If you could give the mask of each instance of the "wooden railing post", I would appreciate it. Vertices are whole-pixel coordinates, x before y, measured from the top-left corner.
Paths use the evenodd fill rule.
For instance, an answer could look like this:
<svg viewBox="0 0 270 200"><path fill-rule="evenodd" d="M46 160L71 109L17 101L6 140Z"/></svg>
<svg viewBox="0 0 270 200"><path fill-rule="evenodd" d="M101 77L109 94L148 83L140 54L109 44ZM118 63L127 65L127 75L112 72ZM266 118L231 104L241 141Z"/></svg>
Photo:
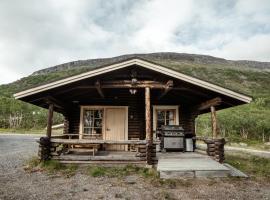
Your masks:
<svg viewBox="0 0 270 200"><path fill-rule="evenodd" d="M146 149L146 154L147 164L151 165L152 164L152 160L151 158L153 142L153 137L151 129L151 114L150 97L150 89L151 88L147 87L145 89L145 111L146 129L146 142L147 140Z"/></svg>
<svg viewBox="0 0 270 200"><path fill-rule="evenodd" d="M53 104L49 104L48 112L47 125L47 132L46 136L49 138L51 138L52 128L52 124L53 114L54 106Z"/></svg>
<svg viewBox="0 0 270 200"><path fill-rule="evenodd" d="M212 136L213 138L217 138L218 135L217 124L216 111L214 106L209 107L211 108L211 115L212 129Z"/></svg>

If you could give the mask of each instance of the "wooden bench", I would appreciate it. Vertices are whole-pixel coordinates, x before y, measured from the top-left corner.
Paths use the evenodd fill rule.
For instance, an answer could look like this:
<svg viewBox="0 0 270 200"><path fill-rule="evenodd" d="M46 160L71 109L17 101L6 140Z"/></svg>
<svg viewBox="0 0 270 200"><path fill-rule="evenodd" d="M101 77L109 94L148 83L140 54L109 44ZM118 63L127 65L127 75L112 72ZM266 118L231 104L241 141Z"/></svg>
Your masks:
<svg viewBox="0 0 270 200"><path fill-rule="evenodd" d="M87 147L84 147L80 145L80 147L76 147L76 146L70 149L69 148L69 152L85 153L92 153L92 154L94 157L97 152L100 146L99 144L88 144Z"/></svg>

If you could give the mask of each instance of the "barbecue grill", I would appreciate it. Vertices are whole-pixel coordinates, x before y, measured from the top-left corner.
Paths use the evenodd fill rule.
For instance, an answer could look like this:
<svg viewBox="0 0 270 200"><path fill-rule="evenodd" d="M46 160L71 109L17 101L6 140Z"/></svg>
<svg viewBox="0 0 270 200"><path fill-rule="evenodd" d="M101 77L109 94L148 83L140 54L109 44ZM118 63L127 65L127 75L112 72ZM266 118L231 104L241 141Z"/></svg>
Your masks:
<svg viewBox="0 0 270 200"><path fill-rule="evenodd" d="M184 151L185 149L185 138L184 129L180 126L176 125L172 125L166 126L165 125L161 127L161 149L164 151Z"/></svg>

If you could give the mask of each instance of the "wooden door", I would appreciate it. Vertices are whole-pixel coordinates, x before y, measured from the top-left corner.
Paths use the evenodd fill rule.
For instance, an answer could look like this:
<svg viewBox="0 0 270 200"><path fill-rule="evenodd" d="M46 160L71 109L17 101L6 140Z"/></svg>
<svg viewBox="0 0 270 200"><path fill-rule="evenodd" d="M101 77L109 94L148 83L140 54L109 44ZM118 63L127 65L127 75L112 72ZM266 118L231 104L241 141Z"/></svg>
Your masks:
<svg viewBox="0 0 270 200"><path fill-rule="evenodd" d="M105 139L108 140L125 140L125 130L126 116L126 112L125 108L107 108L106 111L106 116L105 131L106 131L105 135ZM125 150L125 145L107 145L106 148L106 150Z"/></svg>

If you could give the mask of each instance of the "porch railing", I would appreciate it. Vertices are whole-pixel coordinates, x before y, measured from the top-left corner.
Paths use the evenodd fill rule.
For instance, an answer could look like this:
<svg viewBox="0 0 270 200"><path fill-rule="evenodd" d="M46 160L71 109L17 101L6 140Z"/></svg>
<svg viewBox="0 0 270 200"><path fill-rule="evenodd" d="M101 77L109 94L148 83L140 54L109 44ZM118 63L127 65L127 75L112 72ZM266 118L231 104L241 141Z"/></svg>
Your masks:
<svg viewBox="0 0 270 200"><path fill-rule="evenodd" d="M102 163L102 162L106 163L110 162L111 163L146 163L149 155L154 165L157 161L156 157L156 153L155 142L153 145L151 151L147 150L147 140L112 140L90 139L68 139L68 135L61 135L59 136L53 136L49 139L50 144L49 148L43 146L40 139L40 152L46 152L49 153L49 156L44 156L54 160L67 161L84 161L88 163ZM115 155L103 155L96 150L102 146L106 146L108 145L112 145L114 146L119 145L127 147L122 152ZM81 152L87 153L83 156L70 154L70 152L76 149L80 149L78 148L82 147ZM129 152L129 148L131 146L135 147L136 151ZM44 148L50 150L45 151ZM102 150L99 152L104 152ZM109 150L105 152L110 152Z"/></svg>

